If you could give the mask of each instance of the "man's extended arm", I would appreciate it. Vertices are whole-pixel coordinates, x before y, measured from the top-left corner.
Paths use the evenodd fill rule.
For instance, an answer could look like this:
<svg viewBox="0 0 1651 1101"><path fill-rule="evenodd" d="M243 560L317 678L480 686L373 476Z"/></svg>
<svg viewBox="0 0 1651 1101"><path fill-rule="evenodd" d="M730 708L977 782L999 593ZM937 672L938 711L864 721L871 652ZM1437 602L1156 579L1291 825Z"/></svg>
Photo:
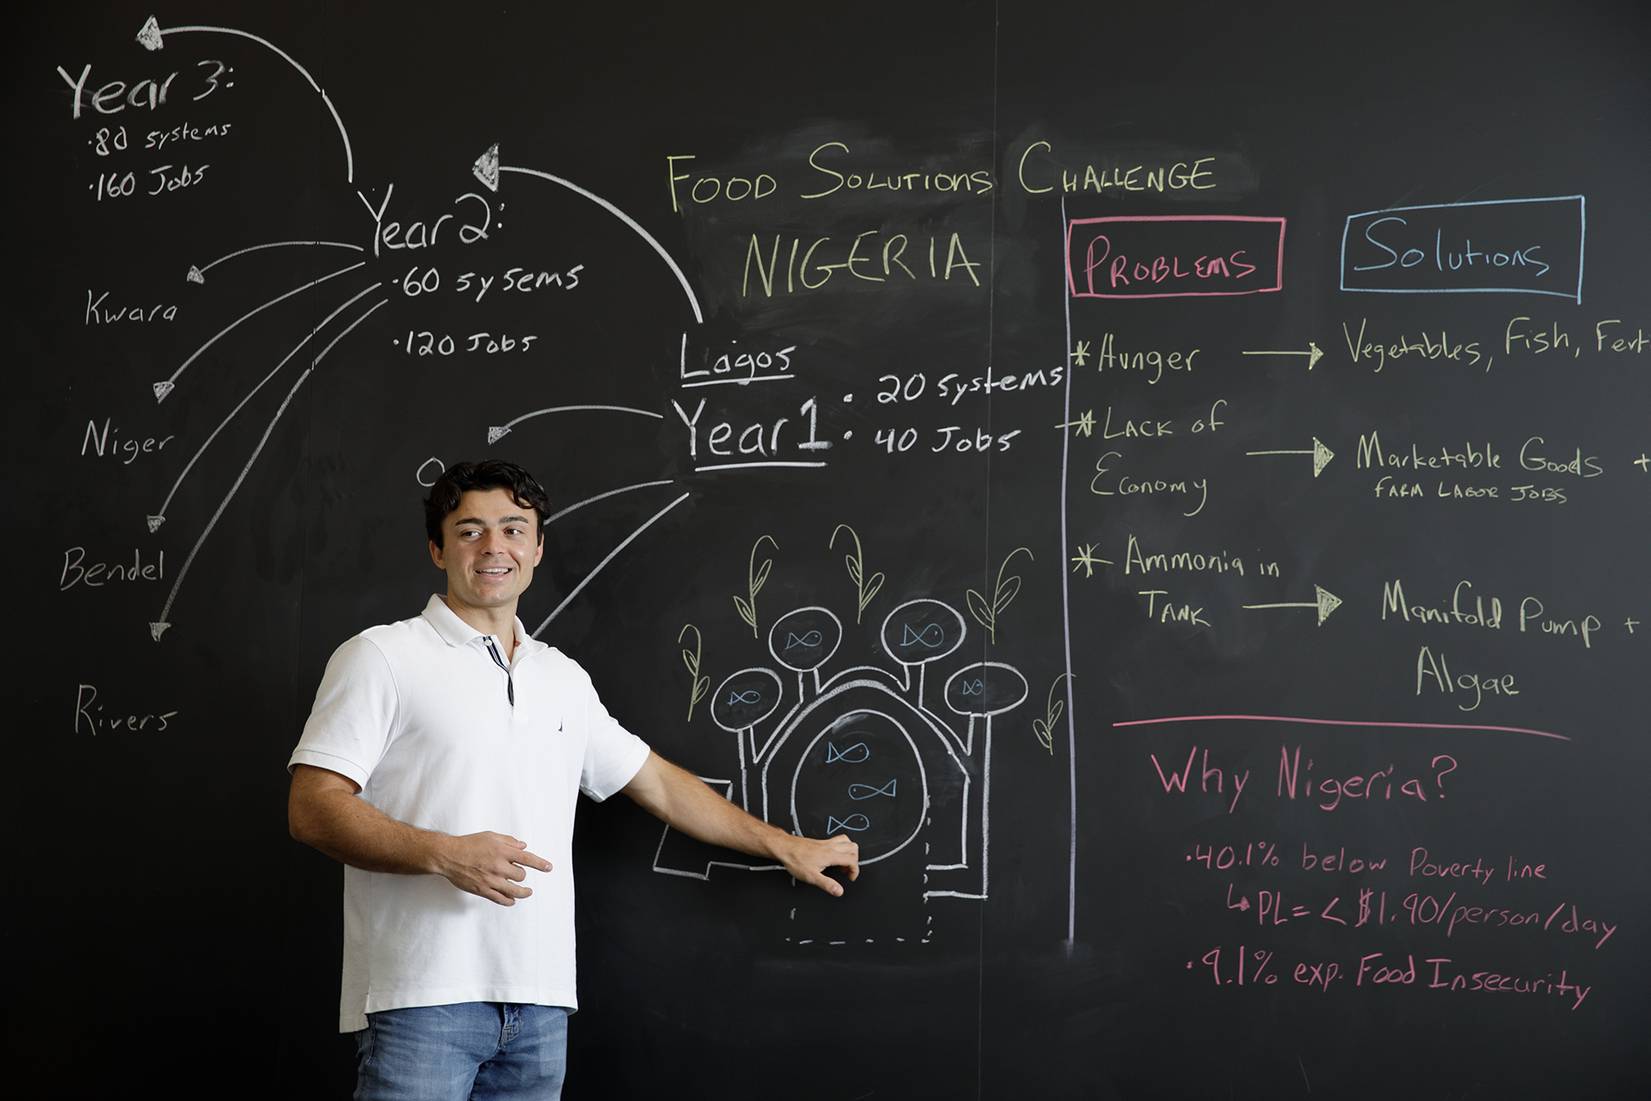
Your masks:
<svg viewBox="0 0 1651 1101"><path fill-rule="evenodd" d="M301 764L294 767L289 795L289 830L293 838L353 867L375 872L440 875L460 889L506 907L533 892L522 884L528 868L548 873L552 863L526 850L524 841L492 832L455 836L416 828L389 816L359 797L354 781L326 769Z"/></svg>
<svg viewBox="0 0 1651 1101"><path fill-rule="evenodd" d="M850 881L858 878L858 846L844 834L824 841L793 835L752 816L718 794L693 775L651 752L639 772L622 791L650 813L698 840L777 860L794 878L811 884L834 896L843 895L843 886L822 872L826 867L839 866L847 868Z"/></svg>

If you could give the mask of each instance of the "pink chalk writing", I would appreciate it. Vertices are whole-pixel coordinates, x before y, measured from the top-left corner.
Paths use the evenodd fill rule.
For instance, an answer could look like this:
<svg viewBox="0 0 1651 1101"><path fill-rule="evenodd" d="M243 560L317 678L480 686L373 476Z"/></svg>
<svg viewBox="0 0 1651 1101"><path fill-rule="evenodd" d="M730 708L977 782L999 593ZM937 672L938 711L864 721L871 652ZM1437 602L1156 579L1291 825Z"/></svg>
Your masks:
<svg viewBox="0 0 1651 1101"><path fill-rule="evenodd" d="M1564 967L1553 969L1501 969L1462 963L1451 957L1431 956L1418 959L1415 953L1393 954L1372 950L1355 959L1276 959L1273 951L1241 944L1234 948L1217 944L1185 961L1184 970L1202 985L1230 989L1277 986L1286 975L1290 985L1320 994L1344 987L1367 995L1403 989L1436 993L1507 994L1552 998L1557 1006L1572 1012L1580 1008L1594 989Z"/></svg>
<svg viewBox="0 0 1651 1101"><path fill-rule="evenodd" d="M1218 215L1164 215L1160 216L1119 216L1073 219L1068 222L1067 259L1069 290L1074 298L1151 298L1248 295L1282 290L1285 218Z"/></svg>
<svg viewBox="0 0 1651 1101"><path fill-rule="evenodd" d="M1424 803L1446 798L1446 778L1460 768L1458 760L1449 754L1432 755L1425 768L1389 764L1381 768L1344 775L1318 772L1316 759L1303 754L1300 746L1282 745L1273 791L1275 798L1291 801L1302 799L1329 813L1350 803L1408 801ZM1253 769L1223 767L1208 748L1195 745L1190 747L1184 761L1168 758L1162 760L1155 751L1147 756L1159 787L1165 796L1183 796L1193 793L1220 796L1229 815L1234 813L1251 780Z"/></svg>

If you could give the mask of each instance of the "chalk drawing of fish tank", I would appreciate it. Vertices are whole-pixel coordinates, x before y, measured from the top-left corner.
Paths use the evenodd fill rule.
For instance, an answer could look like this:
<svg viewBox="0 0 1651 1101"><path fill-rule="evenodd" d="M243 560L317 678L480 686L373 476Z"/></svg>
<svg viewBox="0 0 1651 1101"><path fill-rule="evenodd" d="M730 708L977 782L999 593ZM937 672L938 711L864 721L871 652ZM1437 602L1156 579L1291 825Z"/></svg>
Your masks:
<svg viewBox="0 0 1651 1101"><path fill-rule="evenodd" d="M774 665L742 669L725 678L714 690L710 711L713 722L730 736L730 777L706 779L746 810L791 832L818 837L847 834L859 844L862 874L857 893L872 879L866 873L887 861L911 872L885 879L923 905L937 897L985 900L989 889L989 815L993 718L1016 708L1027 696L1027 683L1018 670L1002 662L979 661L954 669L939 686L931 684L969 636L964 616L944 601L923 598L900 604L882 622L879 640L891 666L859 666L828 673L828 666L843 640L843 625L831 610L818 606L797 608L776 619L766 640ZM661 873L709 879L714 869L780 870L727 851L698 845L666 828L653 865Z"/></svg>

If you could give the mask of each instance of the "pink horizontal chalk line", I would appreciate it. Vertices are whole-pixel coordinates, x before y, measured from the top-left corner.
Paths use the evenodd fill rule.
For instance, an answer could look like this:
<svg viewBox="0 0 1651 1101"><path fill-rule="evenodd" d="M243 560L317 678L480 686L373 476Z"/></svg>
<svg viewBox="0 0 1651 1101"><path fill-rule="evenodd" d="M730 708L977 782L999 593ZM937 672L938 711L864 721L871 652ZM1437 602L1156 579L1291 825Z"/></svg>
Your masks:
<svg viewBox="0 0 1651 1101"><path fill-rule="evenodd" d="M1490 725L1327 719L1293 716L1231 714L1174 716L1116 722L1112 724L1115 728L1193 722L1217 721L1274 722L1313 725L1448 730L1500 732L1524 734L1570 742L1570 736L1537 729Z"/></svg>

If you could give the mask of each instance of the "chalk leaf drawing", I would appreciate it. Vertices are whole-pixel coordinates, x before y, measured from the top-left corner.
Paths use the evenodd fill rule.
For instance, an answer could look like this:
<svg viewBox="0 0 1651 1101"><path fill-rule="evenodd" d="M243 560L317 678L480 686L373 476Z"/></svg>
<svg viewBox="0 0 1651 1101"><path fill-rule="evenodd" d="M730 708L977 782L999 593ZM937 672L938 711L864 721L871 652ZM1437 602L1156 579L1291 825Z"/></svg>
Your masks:
<svg viewBox="0 0 1651 1101"><path fill-rule="evenodd" d="M690 697L687 714L687 721L692 722L695 706L701 702L709 689L709 677L700 675L702 648L702 637L697 627L690 623L684 625L677 638L679 645L688 632L693 632L695 639L692 649L684 647L681 651L681 658L690 676Z"/></svg>
<svg viewBox="0 0 1651 1101"><path fill-rule="evenodd" d="M860 623L865 609L884 584L885 574L877 571L868 578L864 572L863 553L859 537L852 527L846 524L839 524L834 530L828 544L828 549L834 549L836 537L845 530L853 541L854 549L852 554L846 554L844 560L847 571L857 590L856 624Z"/></svg>
<svg viewBox="0 0 1651 1101"><path fill-rule="evenodd" d="M764 558L760 566L757 565L757 557L763 542L768 542L775 550L779 549L777 542L767 535L763 535L754 542L748 562L748 584L747 597L733 596L733 600L740 618L752 629L753 638L760 638L757 626L756 596L766 582L772 567L772 559Z"/></svg>
<svg viewBox="0 0 1651 1101"><path fill-rule="evenodd" d="M966 595L966 602L971 615L985 628L992 643L996 644L996 629L999 615L1014 599L1020 590L1023 579L1017 575L1004 576L1006 570L1016 554L1025 552L1030 560L1035 560L1029 548L1022 546L1013 549L1000 564L992 597L989 601L979 591L968 589Z"/></svg>

